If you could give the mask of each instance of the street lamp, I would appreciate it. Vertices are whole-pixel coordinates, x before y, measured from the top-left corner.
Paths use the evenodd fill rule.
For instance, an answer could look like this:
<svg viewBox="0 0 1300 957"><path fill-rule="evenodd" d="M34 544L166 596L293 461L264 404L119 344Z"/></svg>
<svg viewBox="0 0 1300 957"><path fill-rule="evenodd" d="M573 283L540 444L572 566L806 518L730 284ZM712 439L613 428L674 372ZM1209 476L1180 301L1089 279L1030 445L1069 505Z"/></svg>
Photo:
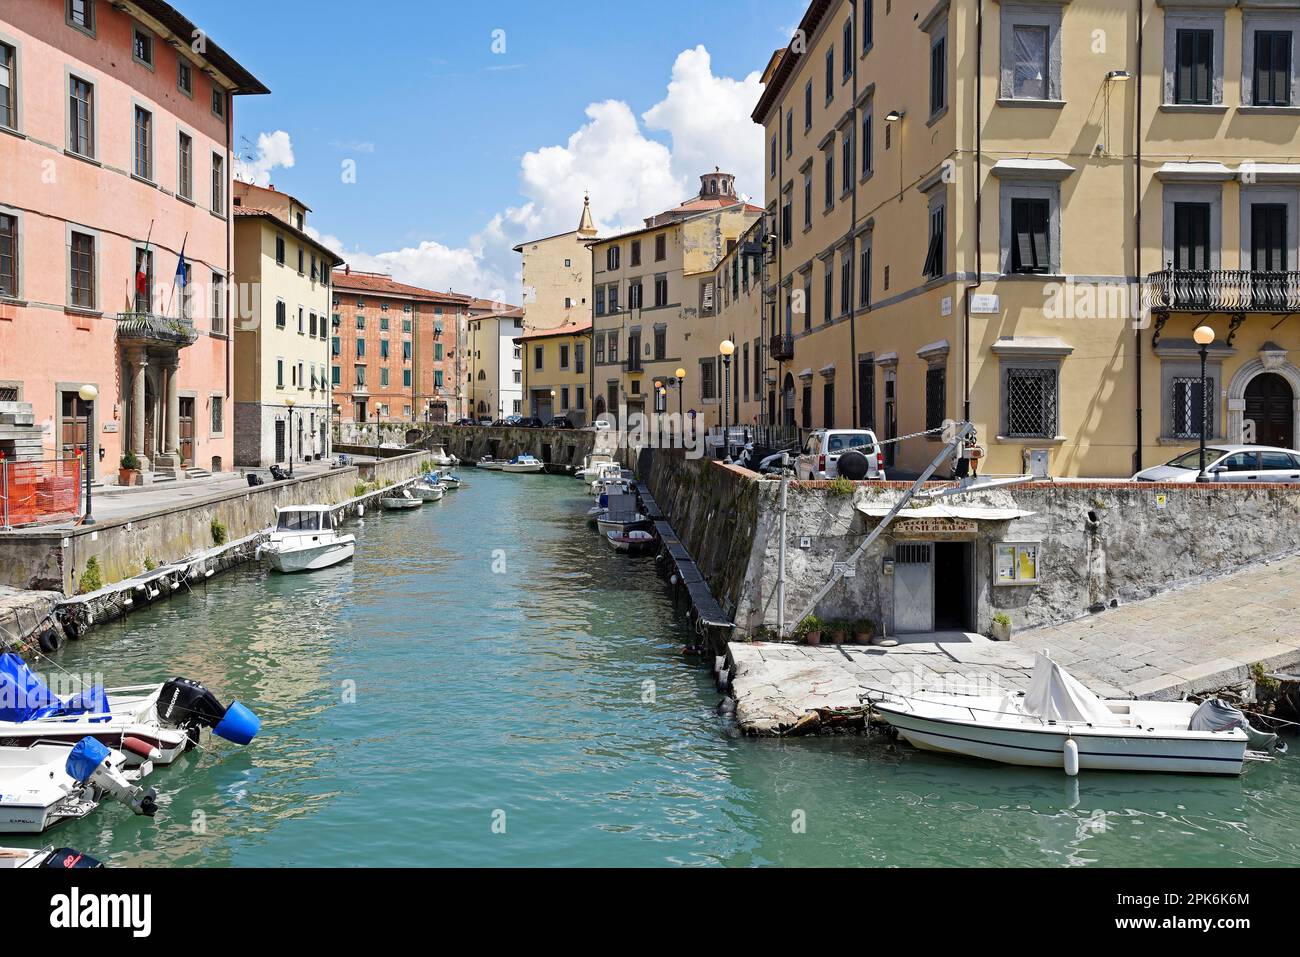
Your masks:
<svg viewBox="0 0 1300 957"><path fill-rule="evenodd" d="M288 411L288 438L289 460L289 474L290 478L294 477L294 443L293 416L295 401L294 397L287 397L285 401Z"/></svg>
<svg viewBox="0 0 1300 957"><path fill-rule="evenodd" d="M685 421L683 415L683 400L686 375L686 368L679 367L675 370L675 374L678 380L679 396L679 427L681 431L683 448L685 447Z"/></svg>
<svg viewBox="0 0 1300 957"><path fill-rule="evenodd" d="M89 525L96 524L92 512L92 484L93 480L92 461L92 436L91 427L93 403L97 399L98 391L94 385L84 383L78 391L79 398L87 405L86 419L85 466L85 513L82 524Z"/></svg>
<svg viewBox="0 0 1300 957"><path fill-rule="evenodd" d="M1206 435L1207 411L1210 406L1207 390L1207 369L1208 347L1215 339L1215 331L1207 325L1202 325L1193 332L1193 340L1199 347L1201 371L1200 381L1201 387L1201 402L1199 430L1199 471L1196 482L1209 482L1209 477L1206 472Z"/></svg>
<svg viewBox="0 0 1300 957"><path fill-rule="evenodd" d="M729 339L724 339L719 346L719 352L723 360L725 382L722 413L723 426L722 439L722 444L723 459L727 457L729 446L727 429L728 425L728 407L730 403L730 370L731 358L735 351L736 345Z"/></svg>

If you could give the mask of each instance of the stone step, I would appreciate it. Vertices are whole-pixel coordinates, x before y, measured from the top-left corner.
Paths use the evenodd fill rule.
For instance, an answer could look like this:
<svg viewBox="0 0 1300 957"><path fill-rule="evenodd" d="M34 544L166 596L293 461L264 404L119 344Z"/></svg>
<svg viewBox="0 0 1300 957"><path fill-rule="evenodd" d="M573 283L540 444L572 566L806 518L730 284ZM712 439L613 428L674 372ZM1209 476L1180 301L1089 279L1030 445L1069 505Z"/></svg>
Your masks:
<svg viewBox="0 0 1300 957"><path fill-rule="evenodd" d="M186 470L186 477L189 479L199 479L211 477L211 472L206 469L198 467L192 467Z"/></svg>

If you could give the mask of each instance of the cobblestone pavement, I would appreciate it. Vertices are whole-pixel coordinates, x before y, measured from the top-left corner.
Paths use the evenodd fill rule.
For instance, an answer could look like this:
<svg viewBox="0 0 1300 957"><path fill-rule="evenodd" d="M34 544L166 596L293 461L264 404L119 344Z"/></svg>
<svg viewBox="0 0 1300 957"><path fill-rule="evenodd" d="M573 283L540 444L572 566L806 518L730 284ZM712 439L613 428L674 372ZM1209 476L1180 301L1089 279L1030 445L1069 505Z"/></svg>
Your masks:
<svg viewBox="0 0 1300 957"><path fill-rule="evenodd" d="M1249 681L1254 665L1270 672L1300 664L1300 587L1300 555L1251 568L1068 623L1023 632L1008 643L994 642L980 635L949 633L901 638L898 647L807 646L784 643L732 643L730 647L738 722L748 733L773 734L788 729L811 711L858 708L861 695L871 689L928 690L993 693L1026 688L1036 651L1045 651L1102 697L1170 699Z"/></svg>

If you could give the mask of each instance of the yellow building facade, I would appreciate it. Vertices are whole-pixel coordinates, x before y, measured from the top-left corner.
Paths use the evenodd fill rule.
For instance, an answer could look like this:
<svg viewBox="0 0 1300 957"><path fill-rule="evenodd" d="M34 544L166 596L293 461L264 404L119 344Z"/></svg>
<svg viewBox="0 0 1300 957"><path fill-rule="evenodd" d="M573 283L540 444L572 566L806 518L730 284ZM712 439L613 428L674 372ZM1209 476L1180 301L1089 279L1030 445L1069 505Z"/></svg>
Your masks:
<svg viewBox="0 0 1300 957"><path fill-rule="evenodd" d="M1300 308L1297 244L1300 138L1294 45L1300 33L1300 3L1241 0L1036 0L841 0L811 4L790 46L772 57L754 119L765 127L765 194L777 293L764 309L770 418L793 428L865 426L888 438L940 428L945 420L970 418L988 452L984 472L1020 473L1028 452L1045 449L1056 476L1123 476L1195 446L1200 432L1200 361L1191 331L1209 324L1207 434L1212 439L1294 445L1300 406L1299 330L1287 317ZM919 470L936 452L933 436L889 446L893 467Z"/></svg>
<svg viewBox="0 0 1300 957"><path fill-rule="evenodd" d="M588 321L567 324L551 329L534 330L514 339L522 354L524 406L525 414L549 422L553 416L568 416L578 428L588 424L589 404L591 340L591 325Z"/></svg>
<svg viewBox="0 0 1300 957"><path fill-rule="evenodd" d="M586 246L597 236L587 196L584 201L578 228L574 231L527 242L514 247L514 251L521 255L522 298L525 328L529 331L554 329L564 325L590 323L592 312L591 299L590 256Z"/></svg>

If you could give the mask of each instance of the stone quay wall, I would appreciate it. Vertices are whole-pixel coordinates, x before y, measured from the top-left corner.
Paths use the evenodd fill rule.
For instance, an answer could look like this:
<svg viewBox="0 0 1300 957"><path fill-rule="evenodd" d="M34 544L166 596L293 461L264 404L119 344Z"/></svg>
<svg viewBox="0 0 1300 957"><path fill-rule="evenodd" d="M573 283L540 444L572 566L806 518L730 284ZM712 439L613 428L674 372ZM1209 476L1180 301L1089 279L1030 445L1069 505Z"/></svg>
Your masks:
<svg viewBox="0 0 1300 957"><path fill-rule="evenodd" d="M935 499L943 505L1023 509L1032 515L1007 521L978 520L977 531L962 540L973 541L975 630L989 632L994 614L1005 613L1017 630L1067 621L1276 558L1300 553L1300 486L1248 483L1175 484L1045 481ZM780 481L708 460L689 461L678 455L658 455L651 475L651 490L694 555L720 602L735 616L738 636L772 636L778 629L781 536ZM846 562L880 520L861 513L860 506L890 507L911 484L855 482L848 495L842 483L789 481L785 519L785 626L787 635L839 562ZM892 620L892 580L882 572L898 540L887 529L856 562L854 577L839 580L815 609L820 619L868 619L877 624ZM993 584L994 545L999 542L1038 543L1038 583L1006 586Z"/></svg>
<svg viewBox="0 0 1300 957"><path fill-rule="evenodd" d="M402 445L402 449L378 449L382 457L404 454L406 447L429 449L437 445L469 465L489 454L496 459L509 459L528 452L549 466L548 471L564 473L580 468L585 457L591 453L604 438L593 430L572 430L474 426L429 425L410 423L383 423L380 428L377 444L375 424L336 423L335 452L373 456L382 443Z"/></svg>

